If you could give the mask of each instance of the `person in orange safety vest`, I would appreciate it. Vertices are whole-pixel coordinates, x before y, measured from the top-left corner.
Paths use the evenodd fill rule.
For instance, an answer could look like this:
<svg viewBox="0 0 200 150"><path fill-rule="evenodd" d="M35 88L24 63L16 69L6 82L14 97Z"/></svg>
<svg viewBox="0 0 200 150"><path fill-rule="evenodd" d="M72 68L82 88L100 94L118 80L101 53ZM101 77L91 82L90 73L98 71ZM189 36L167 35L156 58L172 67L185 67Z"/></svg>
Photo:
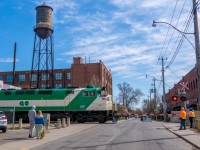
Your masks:
<svg viewBox="0 0 200 150"><path fill-rule="evenodd" d="M189 114L190 128L194 127L193 126L193 122L195 115L195 114L192 108L190 108Z"/></svg>
<svg viewBox="0 0 200 150"><path fill-rule="evenodd" d="M186 129L186 124L185 126L186 116L186 112L184 108L184 107L181 108L180 117L181 122L180 125L180 129L178 130L182 130L182 128L183 126L185 131Z"/></svg>

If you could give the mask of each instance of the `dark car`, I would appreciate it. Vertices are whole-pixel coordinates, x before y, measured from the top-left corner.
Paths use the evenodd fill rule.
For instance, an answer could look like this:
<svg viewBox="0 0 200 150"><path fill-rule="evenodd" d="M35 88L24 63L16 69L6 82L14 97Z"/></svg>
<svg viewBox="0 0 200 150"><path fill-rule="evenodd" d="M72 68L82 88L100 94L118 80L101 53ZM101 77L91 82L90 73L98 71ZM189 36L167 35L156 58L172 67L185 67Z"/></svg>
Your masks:
<svg viewBox="0 0 200 150"><path fill-rule="evenodd" d="M1 129L4 134L7 130L7 118L3 111L0 111L0 131Z"/></svg>
<svg viewBox="0 0 200 150"><path fill-rule="evenodd" d="M141 121L145 121L143 120L148 116L146 115L142 115L141 117Z"/></svg>

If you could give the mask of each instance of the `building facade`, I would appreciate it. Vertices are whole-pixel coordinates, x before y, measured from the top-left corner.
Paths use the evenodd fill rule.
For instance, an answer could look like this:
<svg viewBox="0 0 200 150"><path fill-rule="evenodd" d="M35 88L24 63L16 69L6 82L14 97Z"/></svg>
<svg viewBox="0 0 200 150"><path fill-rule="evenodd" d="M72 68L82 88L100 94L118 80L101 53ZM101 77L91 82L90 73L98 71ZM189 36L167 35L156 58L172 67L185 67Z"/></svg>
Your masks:
<svg viewBox="0 0 200 150"><path fill-rule="evenodd" d="M83 63L83 58L79 57L74 57L73 59L73 63L71 64L71 68L59 69L54 69L54 87L57 88L78 87L84 88L88 85L92 85L98 87L105 87L106 93L108 94L112 94L112 76L110 71L109 71L101 60L99 62L95 63ZM4 80L4 83L12 85L19 86L23 88L32 88L36 87L37 83L37 74L33 74L32 79L30 79L30 77L31 71L29 70L27 71L16 71L14 77L12 71L8 72L0 72L0 80ZM46 84L49 79L47 73L46 75L45 71L41 71L39 76L40 88L51 87L52 87L52 85L48 85ZM32 87L30 87L30 80L32 83Z"/></svg>
<svg viewBox="0 0 200 150"><path fill-rule="evenodd" d="M186 95L186 106L187 108L194 107L192 108L196 109L199 103L198 96L198 85L197 78L196 69L195 67L184 76L182 78L177 84L174 84L174 87L171 89L169 89L165 96L165 99L167 104L167 108L171 110L180 110L182 106L183 108L184 106L184 102L180 100L180 93L184 91L185 91ZM172 98L172 96L178 96L178 100L177 101L173 101Z"/></svg>

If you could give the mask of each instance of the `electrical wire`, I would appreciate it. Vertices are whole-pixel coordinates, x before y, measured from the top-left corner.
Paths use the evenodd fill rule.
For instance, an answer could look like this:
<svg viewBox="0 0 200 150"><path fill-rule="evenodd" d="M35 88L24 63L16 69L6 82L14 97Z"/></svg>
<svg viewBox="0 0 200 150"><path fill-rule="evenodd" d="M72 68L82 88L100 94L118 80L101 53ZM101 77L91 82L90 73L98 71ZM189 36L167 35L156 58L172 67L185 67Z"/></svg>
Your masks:
<svg viewBox="0 0 200 150"><path fill-rule="evenodd" d="M168 67L172 64L176 57L182 45L184 40L185 40L185 36L184 38L185 34L183 32L181 35L182 35L177 47L172 57L167 66ZM186 26L184 30L185 33L187 32L189 27L190 27L190 24L193 17L192 12L194 11L191 11L190 13L189 20L188 18L187 22L184 23L183 27L184 25L185 27L185 23L186 23ZM178 39L178 37L176 41L177 43Z"/></svg>
<svg viewBox="0 0 200 150"><path fill-rule="evenodd" d="M161 58L161 55L165 45L168 35L170 28L170 26L168 28L167 34L166 34L164 42L161 50L158 58ZM172 16L170 21L170 25L171 23L172 22L174 15L175 11L177 6L178 0L176 0L175 6L173 10ZM157 68L159 60L157 60L156 66L154 74L157 72Z"/></svg>
<svg viewBox="0 0 200 150"><path fill-rule="evenodd" d="M175 27L177 27L181 14L182 16L183 9L185 6L186 0L185 0L183 4L182 8L178 17ZM174 29L170 38L169 42L167 46L167 50L168 49L170 44L175 31L175 29ZM171 49L169 53L169 57L167 58L169 58L173 49Z"/></svg>
<svg viewBox="0 0 200 150"><path fill-rule="evenodd" d="M177 6L178 0L177 0L175 6L174 10L173 11L172 18L171 16L170 24L172 24L172 19L173 21L175 11ZM166 54L166 52L168 48L169 44L168 44L163 56L167 55ZM169 30L171 27L170 25L168 29L169 32ZM169 43L170 43L172 36L171 37ZM178 23L179 18L177 21ZM174 28L173 32L175 30ZM168 32L166 33L168 34Z"/></svg>
<svg viewBox="0 0 200 150"><path fill-rule="evenodd" d="M166 68L168 69L172 72L170 73L173 73L179 80L181 77L177 75L174 71L172 71L170 67Z"/></svg>

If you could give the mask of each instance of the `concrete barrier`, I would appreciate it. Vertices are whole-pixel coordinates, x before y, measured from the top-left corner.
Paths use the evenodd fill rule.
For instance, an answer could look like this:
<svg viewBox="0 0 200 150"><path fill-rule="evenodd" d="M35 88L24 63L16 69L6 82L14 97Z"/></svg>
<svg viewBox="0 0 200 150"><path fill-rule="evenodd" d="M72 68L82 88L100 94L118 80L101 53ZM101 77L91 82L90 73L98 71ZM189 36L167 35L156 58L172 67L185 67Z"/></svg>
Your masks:
<svg viewBox="0 0 200 150"><path fill-rule="evenodd" d="M66 126L66 119L64 118L62 118L62 128L65 128Z"/></svg>
<svg viewBox="0 0 200 150"><path fill-rule="evenodd" d="M69 128L70 124L70 117L67 117L67 125Z"/></svg>
<svg viewBox="0 0 200 150"><path fill-rule="evenodd" d="M61 127L61 119L57 119L57 129L60 129Z"/></svg>
<svg viewBox="0 0 200 150"><path fill-rule="evenodd" d="M22 118L20 118L19 121L19 129L22 129Z"/></svg>

